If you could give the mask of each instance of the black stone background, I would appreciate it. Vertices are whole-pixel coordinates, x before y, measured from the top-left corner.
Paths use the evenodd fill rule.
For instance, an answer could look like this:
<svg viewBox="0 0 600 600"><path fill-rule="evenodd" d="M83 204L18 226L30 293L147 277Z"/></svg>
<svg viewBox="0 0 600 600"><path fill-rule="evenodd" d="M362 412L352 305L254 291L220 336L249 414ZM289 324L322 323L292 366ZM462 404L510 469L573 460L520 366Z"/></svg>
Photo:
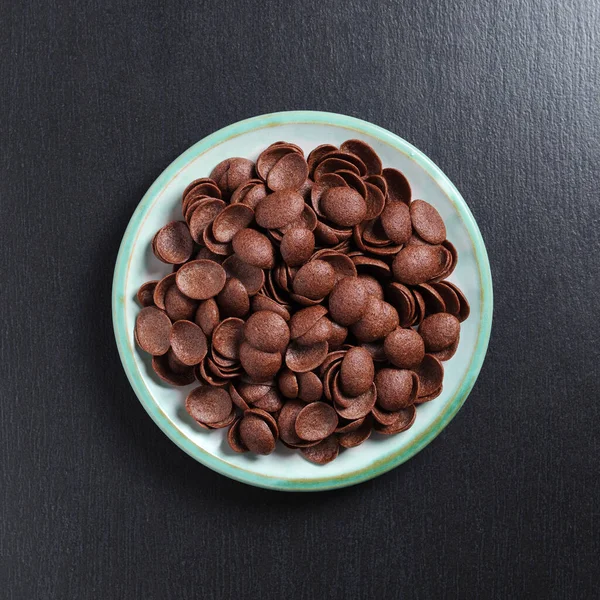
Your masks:
<svg viewBox="0 0 600 600"><path fill-rule="evenodd" d="M0 597L9 599L324 598L598 598L599 510L599 313L600 5L592 0L305 1L295 2L112 0L0 0L0 299L2 330L0 341ZM111 277L119 243L133 210L154 179L182 151L214 130L251 115L301 108L339 112L366 119L398 133L428 154L460 189L478 220L490 255L495 287L495 321L487 360L469 400L448 428L416 458L376 480L346 490L309 495L277 493L243 486L205 469L173 445L146 415L127 382L114 345L110 312Z"/></svg>

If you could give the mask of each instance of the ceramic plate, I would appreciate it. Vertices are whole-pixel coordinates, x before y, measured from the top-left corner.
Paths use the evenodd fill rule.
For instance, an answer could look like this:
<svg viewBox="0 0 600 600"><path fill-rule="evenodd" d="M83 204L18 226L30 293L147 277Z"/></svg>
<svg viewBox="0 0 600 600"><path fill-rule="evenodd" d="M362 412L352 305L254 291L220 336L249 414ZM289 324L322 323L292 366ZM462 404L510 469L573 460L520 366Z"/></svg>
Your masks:
<svg viewBox="0 0 600 600"><path fill-rule="evenodd" d="M487 347L492 321L492 285L488 258L480 232L470 211L457 189L432 161L405 140L373 124L347 116L321 112L295 111L258 116L229 126L200 141L175 160L152 185L137 208L124 235L115 267L112 304L114 328L118 348L126 373L139 400L160 428L181 448L204 465L227 476L252 485L281 490L322 490L352 485L379 475L408 460L435 438L450 421L466 399L479 373ZM240 156L254 160L272 142L284 140L298 144L307 153L318 144L329 143L337 145L349 138L359 138L371 144L379 154L385 166L397 168L406 175L412 187L414 198L422 198L435 205L446 223L449 240L456 246L459 256L458 266L450 278L463 290L471 305L471 316L462 326L458 353L446 363L443 394L433 401L419 406L415 423L409 430L394 436L374 436L360 447L342 451L336 460L322 467L309 463L298 451L291 451L279 444L276 452L268 456L239 455L231 451L225 438L227 430L207 431L196 426L184 410L184 399L192 386L171 389L153 374L149 358L135 346L133 337L134 323L140 308L135 299L138 288L145 281L160 278L170 272L170 266L160 263L152 254L151 241L155 232L169 221L181 219L180 204L182 192L192 179L208 176L215 165L227 157Z"/></svg>

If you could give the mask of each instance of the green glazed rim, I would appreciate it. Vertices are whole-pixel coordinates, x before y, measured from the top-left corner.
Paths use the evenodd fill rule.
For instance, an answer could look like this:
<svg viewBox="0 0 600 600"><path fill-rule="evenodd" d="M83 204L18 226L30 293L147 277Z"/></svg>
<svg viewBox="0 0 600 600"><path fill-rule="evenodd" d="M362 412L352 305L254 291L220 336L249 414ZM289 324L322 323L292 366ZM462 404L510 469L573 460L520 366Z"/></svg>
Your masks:
<svg viewBox="0 0 600 600"><path fill-rule="evenodd" d="M491 273L486 249L480 231L470 210L459 192L445 174L424 154L402 138L378 126L350 116L318 111L291 111L268 114L246 119L221 129L198 142L173 161L151 186L136 209L127 227L118 253L113 280L112 301L113 324L117 346L127 376L142 405L156 423L171 440L200 463L230 478L256 486L285 491L319 491L350 486L373 478L386 472L408 460L432 441L448 424L464 403L474 384L482 366L488 345L491 330L493 309L493 293ZM185 436L163 412L150 394L134 361L134 353L126 323L126 303L125 290L132 249L144 218L165 187L186 165L211 148L229 139L251 131L284 124L328 124L354 130L373 137L410 156L434 179L454 205L468 231L473 244L482 284L481 299L481 319L475 349L466 375L460 387L431 426L407 447L396 451L364 468L338 476L313 479L284 478L261 475L230 464L224 460L205 451Z"/></svg>

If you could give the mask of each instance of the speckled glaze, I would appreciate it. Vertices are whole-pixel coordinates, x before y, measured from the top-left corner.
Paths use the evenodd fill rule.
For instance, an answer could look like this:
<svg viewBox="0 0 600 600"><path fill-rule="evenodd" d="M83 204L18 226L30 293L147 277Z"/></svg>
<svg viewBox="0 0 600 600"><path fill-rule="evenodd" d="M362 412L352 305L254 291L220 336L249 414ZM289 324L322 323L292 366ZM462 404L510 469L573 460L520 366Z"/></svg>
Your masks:
<svg viewBox="0 0 600 600"><path fill-rule="evenodd" d="M116 262L112 299L113 323L118 350L129 381L143 406L160 428L181 448L204 465L224 475L249 484L278 490L314 491L345 487L373 478L408 460L435 438L450 421L465 401L476 380L484 359L491 330L493 299L491 275L487 253L478 227L468 207L456 188L432 161L405 140L386 130L362 120L338 114L307 111L292 111L259 116L233 124L205 138L178 157L157 179L140 202L126 230ZM329 143L337 145L349 138L362 139L372 145L382 158L383 164L401 170L411 182L414 198L422 198L435 205L446 223L449 238L457 248L459 255L458 267L449 279L460 285L471 305L471 317L462 324L460 345L455 356L447 362L443 393L435 400L418 407L416 420L411 429L395 436L384 437L375 435L360 447L343 451L335 461L324 466L317 466L303 459L300 453L281 447L269 456L239 455L230 450L225 438L226 430L208 432L199 428L185 412L184 398L192 387L169 388L152 373L150 358L136 347L133 338L134 321L140 309L134 297L142 282L163 277L170 268L156 260L151 251L151 240L155 232L168 221L181 218L180 207L181 194L191 180L208 175L216 164L227 157L240 156L255 160L262 149L274 141L284 140L298 144L307 153L318 144Z"/></svg>

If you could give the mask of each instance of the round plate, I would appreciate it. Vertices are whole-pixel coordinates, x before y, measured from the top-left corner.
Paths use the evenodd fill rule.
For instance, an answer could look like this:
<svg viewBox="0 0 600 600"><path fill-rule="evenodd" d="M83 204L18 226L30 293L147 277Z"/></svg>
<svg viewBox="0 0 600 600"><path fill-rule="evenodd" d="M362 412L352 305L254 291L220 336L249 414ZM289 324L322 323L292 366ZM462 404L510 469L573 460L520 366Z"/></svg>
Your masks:
<svg viewBox="0 0 600 600"><path fill-rule="evenodd" d="M137 208L126 230L117 259L113 285L112 310L117 346L128 378L141 403L160 428L181 448L204 465L227 476L252 485L281 490L324 490L352 485L380 475L412 457L436 437L454 416L467 397L480 371L488 344L492 319L492 285L488 257L479 229L469 209L457 189L433 162L409 143L388 131L362 120L337 114L307 111L292 111L255 117L229 126L200 141L175 160L152 185ZM445 364L444 392L434 401L418 406L416 422L409 430L394 436L375 435L360 447L342 451L337 459L321 467L305 460L299 451L291 451L279 444L277 451L266 457L231 452L225 438L227 430L208 431L198 428L185 411L184 400L191 387L173 388L162 383L152 372L149 357L136 347L133 337L134 323L140 308L135 299L138 288L146 281L160 278L170 272L170 266L160 263L151 252L151 241L154 233L167 222L181 219L181 194L192 179L208 176L215 165L227 157L240 156L255 160L261 151L274 141L283 140L298 144L307 153L318 144L329 143L337 145L350 138L366 140L379 154L385 167L395 167L405 174L411 185L414 198L422 198L435 205L445 221L449 240L456 246L459 256L458 266L450 278L463 290L471 305L471 317L462 324L459 348L455 356Z"/></svg>

